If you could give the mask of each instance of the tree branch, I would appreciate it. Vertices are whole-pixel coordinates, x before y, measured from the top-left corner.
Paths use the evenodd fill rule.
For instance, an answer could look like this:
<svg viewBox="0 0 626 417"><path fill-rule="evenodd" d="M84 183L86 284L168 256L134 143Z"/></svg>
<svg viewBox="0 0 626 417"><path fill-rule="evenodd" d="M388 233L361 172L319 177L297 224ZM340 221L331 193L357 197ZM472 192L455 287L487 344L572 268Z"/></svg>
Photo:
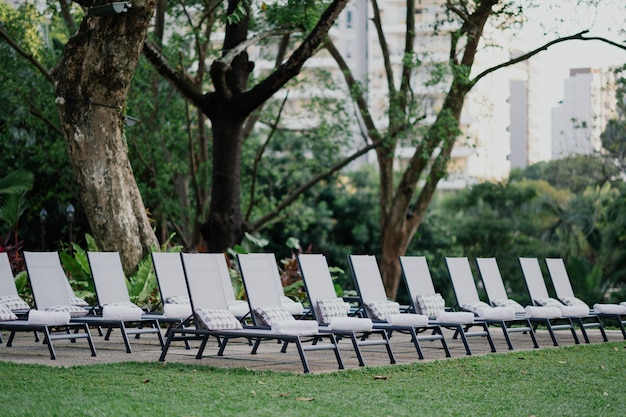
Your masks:
<svg viewBox="0 0 626 417"><path fill-rule="evenodd" d="M250 194L248 208L244 217L247 222L254 206L254 201L256 185L256 181L258 172L258 167L264 152L277 129L278 123L281 117L286 103L288 99L288 95L287 93L281 104L278 113L274 122L271 126L271 130L268 135L265 141L257 153L254 160L252 174L252 183L250 189Z"/></svg>
<svg viewBox="0 0 626 417"><path fill-rule="evenodd" d="M332 166L325 172L319 174L297 188L270 212L265 215L256 221L251 226L251 231L255 231L260 229L278 215L283 210L291 204L302 194L321 181L329 177L359 157L376 148L382 145L383 141L378 141L365 147Z"/></svg>
<svg viewBox="0 0 626 417"><path fill-rule="evenodd" d="M264 80L259 83L240 97L240 102L245 107L243 111L249 114L260 105L267 100L290 80L299 73L306 60L311 57L321 44L340 13L344 8L349 0L333 0L331 4L324 10L316 26L307 37L292 54L286 62L280 66Z"/></svg>
<svg viewBox="0 0 626 417"><path fill-rule="evenodd" d="M0 24L0 37L4 39L15 51L23 57L35 67L49 82L53 83L54 81L50 73L33 55L28 53L19 46L11 37L5 30L3 26Z"/></svg>
<svg viewBox="0 0 626 417"><path fill-rule="evenodd" d="M191 80L182 73L173 68L166 59L152 42L146 40L143 45L143 54L152 64L159 74L175 86L182 94L185 97L197 106L201 108L204 104L205 97L195 86L192 80Z"/></svg>
<svg viewBox="0 0 626 417"><path fill-rule="evenodd" d="M234 58L242 52L246 50L251 46L255 44L264 39L276 36L280 36L289 35L293 33L301 31L301 29L293 28L283 28L281 29L277 29L264 32L245 40L245 41L240 43L234 48L229 50L219 59L216 61L222 62L226 67L230 67L231 64Z"/></svg>
<svg viewBox="0 0 626 417"><path fill-rule="evenodd" d="M602 37L585 37L584 35L590 31L585 30L578 33L564 37L555 39L531 51L516 58L487 69L475 77L470 83L471 86L475 85L478 81L487 75L501 68L507 67L526 60L556 44L568 41L576 40L585 41L600 41L624 50L626 50L626 45L620 44Z"/></svg>

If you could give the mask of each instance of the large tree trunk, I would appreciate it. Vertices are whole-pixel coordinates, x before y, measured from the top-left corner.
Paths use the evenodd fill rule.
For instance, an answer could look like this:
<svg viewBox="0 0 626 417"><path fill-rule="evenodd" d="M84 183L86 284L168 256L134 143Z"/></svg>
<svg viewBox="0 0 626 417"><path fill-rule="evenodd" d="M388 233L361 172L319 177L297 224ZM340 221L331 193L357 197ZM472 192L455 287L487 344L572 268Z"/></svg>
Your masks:
<svg viewBox="0 0 626 417"><path fill-rule="evenodd" d="M77 33L67 43L61 62L52 72L55 82L58 109L69 155L75 173L79 195L93 234L102 251L119 251L126 273L131 273L144 255L158 242L151 226L129 162L127 144L124 136L125 104L130 83L135 70L147 30L155 5L155 0L138 0L133 2L131 12L102 17L86 15Z"/></svg>

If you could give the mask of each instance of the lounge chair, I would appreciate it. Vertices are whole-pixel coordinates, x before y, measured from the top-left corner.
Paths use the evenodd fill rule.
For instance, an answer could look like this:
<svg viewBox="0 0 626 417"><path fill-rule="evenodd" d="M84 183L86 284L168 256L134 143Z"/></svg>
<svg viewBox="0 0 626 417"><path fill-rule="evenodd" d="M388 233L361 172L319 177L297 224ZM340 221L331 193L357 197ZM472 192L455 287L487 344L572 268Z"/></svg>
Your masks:
<svg viewBox="0 0 626 417"><path fill-rule="evenodd" d="M561 311L558 307L540 306L523 306L513 299L509 299L495 258L477 258L476 261L487 296L493 306L503 306L513 308L518 314L524 314L531 322L535 330L540 325L545 327L548 331L554 346L559 345L555 332L557 330L568 330L571 332L575 342L578 343L578 339L571 319L563 316Z"/></svg>
<svg viewBox="0 0 626 417"><path fill-rule="evenodd" d="M363 313L374 321L375 327L384 329L390 332L396 331L411 334L411 338L418 353L419 360L424 358L420 341L440 341L446 357L450 357L450 352L444 335L439 323L432 322L427 315L403 312L398 303L387 300L376 258L370 255L348 255L348 261L362 307Z"/></svg>
<svg viewBox="0 0 626 417"><path fill-rule="evenodd" d="M585 342L589 344L589 340L586 329L589 328L598 328L601 332L604 341L608 341L603 325L598 316L589 316L589 308L585 306L567 306L558 300L550 297L546 286L539 262L537 258L522 258L519 259L528 291L533 304L537 306L541 306L556 307L560 309L564 317L568 318L579 327L583 335ZM575 335L573 327L571 332ZM577 335L575 339L577 342Z"/></svg>
<svg viewBox="0 0 626 417"><path fill-rule="evenodd" d="M15 282L9 258L7 252L0 252L0 305L3 305L12 311L16 315L19 317L25 317L30 309L30 307L19 295Z"/></svg>
<svg viewBox="0 0 626 417"><path fill-rule="evenodd" d="M568 273L562 258L547 258L546 262L551 279L557 296L562 303L569 306L578 305L583 305L590 308L585 302L575 297L575 296ZM592 316L596 316L602 319L613 321L617 324L622 332L624 339L626 339L625 321L626 313L626 306L618 304L595 303L588 314Z"/></svg>
<svg viewBox="0 0 626 417"><path fill-rule="evenodd" d="M92 314L74 319L86 323L91 327L106 328L105 340L109 340L113 329L119 328L128 354L132 352L128 335L133 335L138 339L140 335L155 334L162 347L164 342L160 329L159 319L162 315L147 314L139 307L131 303L125 278L118 252L86 252L93 279L97 301L97 307L92 310Z"/></svg>
<svg viewBox="0 0 626 417"><path fill-rule="evenodd" d="M509 350L514 350L510 337L510 333L515 332L527 333L531 338L534 348L538 348L538 346L531 322L525 314L516 314L516 310L511 307L498 307L492 306L480 300L468 258L464 257L446 257L446 263L450 276L457 301L458 306L463 310L472 312L479 318L485 321L490 325L494 325L499 326L502 330Z"/></svg>
<svg viewBox="0 0 626 417"><path fill-rule="evenodd" d="M39 332L44 334L43 343L47 345L52 360L57 357L53 341L59 340L69 340L73 342L79 339L86 339L91 352L91 356L98 356L88 326L84 324L70 322L72 306L69 306L69 298L63 281L54 281L58 278L65 279L64 273L61 277L48 270L45 276L35 273L36 266L30 261L32 253L24 252L31 288L33 292L35 307L29 310L26 319L19 319L5 306L0 307L0 330L11 331L10 337L7 342L7 347L11 347L16 332ZM45 304L45 299L57 299L56 303L49 308ZM76 307L82 315L84 310ZM59 263L57 254L53 253ZM45 278L43 282L37 278Z"/></svg>
<svg viewBox="0 0 626 417"><path fill-rule="evenodd" d="M339 369L343 369L343 363L339 354L336 340L333 335L322 335L321 337L330 339L331 343L308 346L303 345L303 335L293 329L281 327L279 322L274 328L244 327L241 323L228 308L222 284L225 280L223 274L228 274L225 258L223 254L189 254L183 253L181 256L185 273L189 296L196 325L195 329L174 328L168 337L159 360L164 361L170 345L173 340L183 340L190 337L199 338L202 342L195 357L201 359L210 336L216 338L219 343L218 357L223 355L229 339L242 338L255 341L251 354L256 354L260 344L263 340L277 340L284 343L281 351L285 353L288 343L294 343L297 348L304 372L309 373L310 369L305 354L307 350L333 350L338 363Z"/></svg>
<svg viewBox="0 0 626 417"><path fill-rule="evenodd" d="M313 317L318 323L321 331L330 331L339 339L346 337L350 339L354 349L360 366L365 366L360 347L365 346L384 345L390 358L390 363L395 363L395 359L390 345L387 331L382 329L374 329L372 321L368 318L354 317L349 317L350 305L344 302L342 298L337 297L325 256L320 254L298 254L298 262L305 288L311 307L310 311ZM381 339L370 340L371 335L379 335Z"/></svg>
<svg viewBox="0 0 626 417"><path fill-rule="evenodd" d="M497 352L491 336L488 325L484 320L476 319L473 313L452 311L447 311L443 297L435 289L426 259L422 256L400 256L400 262L410 301L413 311L427 315L433 324L435 323L442 327L454 330L454 338L460 337L467 355L472 354L468 341L469 337L483 337L487 339L491 352ZM481 328L481 330L468 332L473 327Z"/></svg>

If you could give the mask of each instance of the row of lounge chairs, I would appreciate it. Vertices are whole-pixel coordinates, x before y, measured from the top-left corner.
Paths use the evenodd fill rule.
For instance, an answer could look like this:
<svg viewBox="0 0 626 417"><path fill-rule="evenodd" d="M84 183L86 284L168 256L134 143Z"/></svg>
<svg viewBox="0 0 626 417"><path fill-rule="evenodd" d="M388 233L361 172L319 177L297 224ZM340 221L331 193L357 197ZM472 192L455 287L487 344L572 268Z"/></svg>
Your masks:
<svg viewBox="0 0 626 417"><path fill-rule="evenodd" d="M460 338L468 356L472 354L468 339L475 337L485 339L491 351L496 352L489 327L501 327L509 349L513 349L510 333L521 332L530 338L534 347L538 347L535 330L539 325L548 329L554 345L558 346L555 330L567 330L579 344L576 328L581 329L585 342L589 343L587 328L598 328L606 342L603 319L608 319L618 324L625 338L624 325L625 305L596 304L592 310L574 296L562 260L549 260L548 265L559 300L549 298L538 260L534 258L519 258L533 305L523 307L508 297L494 257L476 260L489 303L480 300L468 258L445 258L457 300L454 312L434 287L425 256L401 256L400 261L410 301L409 307L387 300L376 258L369 255L349 255L348 260L359 296L357 307L336 296L327 262L323 255L298 255L298 262L310 305L308 309L284 296L274 254L240 254L237 258L247 297L247 303L235 299L226 259L224 254L152 253L162 304L158 311L143 311L130 302L119 255L114 252L88 252L88 258L94 281L98 303L93 307L75 298L55 252L26 252L24 256L35 305L33 309L20 303L4 304L15 308L2 308L2 301L19 299L12 277L6 254L0 253L0 330L11 332L7 345L11 345L15 332L28 331L43 334L53 360L56 356L52 342L57 339L87 339L92 356L97 355L89 329L95 327L106 340L114 329L120 329L128 354L131 350L129 335L156 335L162 347L159 361L165 361L171 344L180 341L191 350L190 340L200 341L196 356L201 359L210 339L218 341L217 356L223 356L230 339L243 339L252 345L251 353L256 354L262 341L273 340L282 343L281 352L285 352L290 344L295 345L305 373L310 371L306 353L313 350L331 351L339 369L345 368L338 345L343 338L350 341L360 366L365 365L362 346L382 346L392 363L396 363L390 338L395 332L409 334L419 359L424 358L422 342L437 343L449 358L450 352L443 329L453 329L453 339ZM161 325L167 325L165 341L161 334ZM2 316L7 309L13 316Z"/></svg>

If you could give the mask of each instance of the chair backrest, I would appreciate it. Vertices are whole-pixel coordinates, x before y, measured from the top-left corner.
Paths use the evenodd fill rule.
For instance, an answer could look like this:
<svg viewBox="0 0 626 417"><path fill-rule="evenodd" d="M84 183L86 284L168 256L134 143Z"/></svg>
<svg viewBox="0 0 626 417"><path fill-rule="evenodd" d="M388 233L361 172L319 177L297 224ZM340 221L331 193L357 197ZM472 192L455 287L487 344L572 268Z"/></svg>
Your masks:
<svg viewBox="0 0 626 417"><path fill-rule="evenodd" d="M0 296L14 296L18 294L9 258L7 252L0 252Z"/></svg>
<svg viewBox="0 0 626 417"><path fill-rule="evenodd" d="M297 258L304 284L311 306L316 307L318 300L338 298L332 281L332 277L329 270L327 261L325 256L321 254L299 254ZM311 311L317 320L317 308L312 308Z"/></svg>
<svg viewBox="0 0 626 417"><path fill-rule="evenodd" d="M223 276L229 277L228 268L224 255L221 253L212 254L206 253L180 253L186 279L186 283L192 307L194 310L199 308L227 310L228 308L222 285L223 280Z"/></svg>
<svg viewBox="0 0 626 417"><path fill-rule="evenodd" d="M539 263L537 258L519 258L520 266L521 266L525 282L531 299L534 305L536 299L545 299L549 298L548 292Z"/></svg>
<svg viewBox="0 0 626 417"><path fill-rule="evenodd" d="M257 307L277 307L282 306L281 299L282 287L278 289L277 278L279 274L274 253L259 253L255 254L238 254L237 257L241 274L251 313ZM256 314L252 314L253 320L255 325L259 325L260 321Z"/></svg>
<svg viewBox="0 0 626 417"><path fill-rule="evenodd" d="M560 297L575 297L573 289L564 262L562 258L547 258L546 262L551 279L557 296Z"/></svg>
<svg viewBox="0 0 626 417"><path fill-rule="evenodd" d="M188 291L180 253L170 252L152 252L151 254L155 273L162 302L172 297L188 296Z"/></svg>
<svg viewBox="0 0 626 417"><path fill-rule="evenodd" d="M127 282L118 252L87 252L88 259L94 283L95 290L99 305L101 306L114 303L130 302L130 298L128 292Z"/></svg>
<svg viewBox="0 0 626 417"><path fill-rule="evenodd" d="M468 257L446 257L446 263L458 304L460 306L476 302L480 300L469 262Z"/></svg>
<svg viewBox="0 0 626 417"><path fill-rule="evenodd" d="M366 304L373 302L387 300L386 292L384 288L382 277L375 256L371 255L348 255L348 260L355 285L363 303Z"/></svg>
<svg viewBox="0 0 626 417"><path fill-rule="evenodd" d="M416 308L416 297L419 295L426 295L435 294L436 292L427 262L426 256L400 256L400 262L409 297L414 308Z"/></svg>
<svg viewBox="0 0 626 417"><path fill-rule="evenodd" d="M488 299L491 301L508 299L507 292L503 282L499 268L497 264L496 258L490 257L492 258L476 258L476 260L481 277Z"/></svg>
<svg viewBox="0 0 626 417"><path fill-rule="evenodd" d="M43 309L59 305L70 305L69 295L67 288L67 278L61 265L59 256L57 252L24 252L24 256L28 277L33 294L35 308L39 309Z"/></svg>

